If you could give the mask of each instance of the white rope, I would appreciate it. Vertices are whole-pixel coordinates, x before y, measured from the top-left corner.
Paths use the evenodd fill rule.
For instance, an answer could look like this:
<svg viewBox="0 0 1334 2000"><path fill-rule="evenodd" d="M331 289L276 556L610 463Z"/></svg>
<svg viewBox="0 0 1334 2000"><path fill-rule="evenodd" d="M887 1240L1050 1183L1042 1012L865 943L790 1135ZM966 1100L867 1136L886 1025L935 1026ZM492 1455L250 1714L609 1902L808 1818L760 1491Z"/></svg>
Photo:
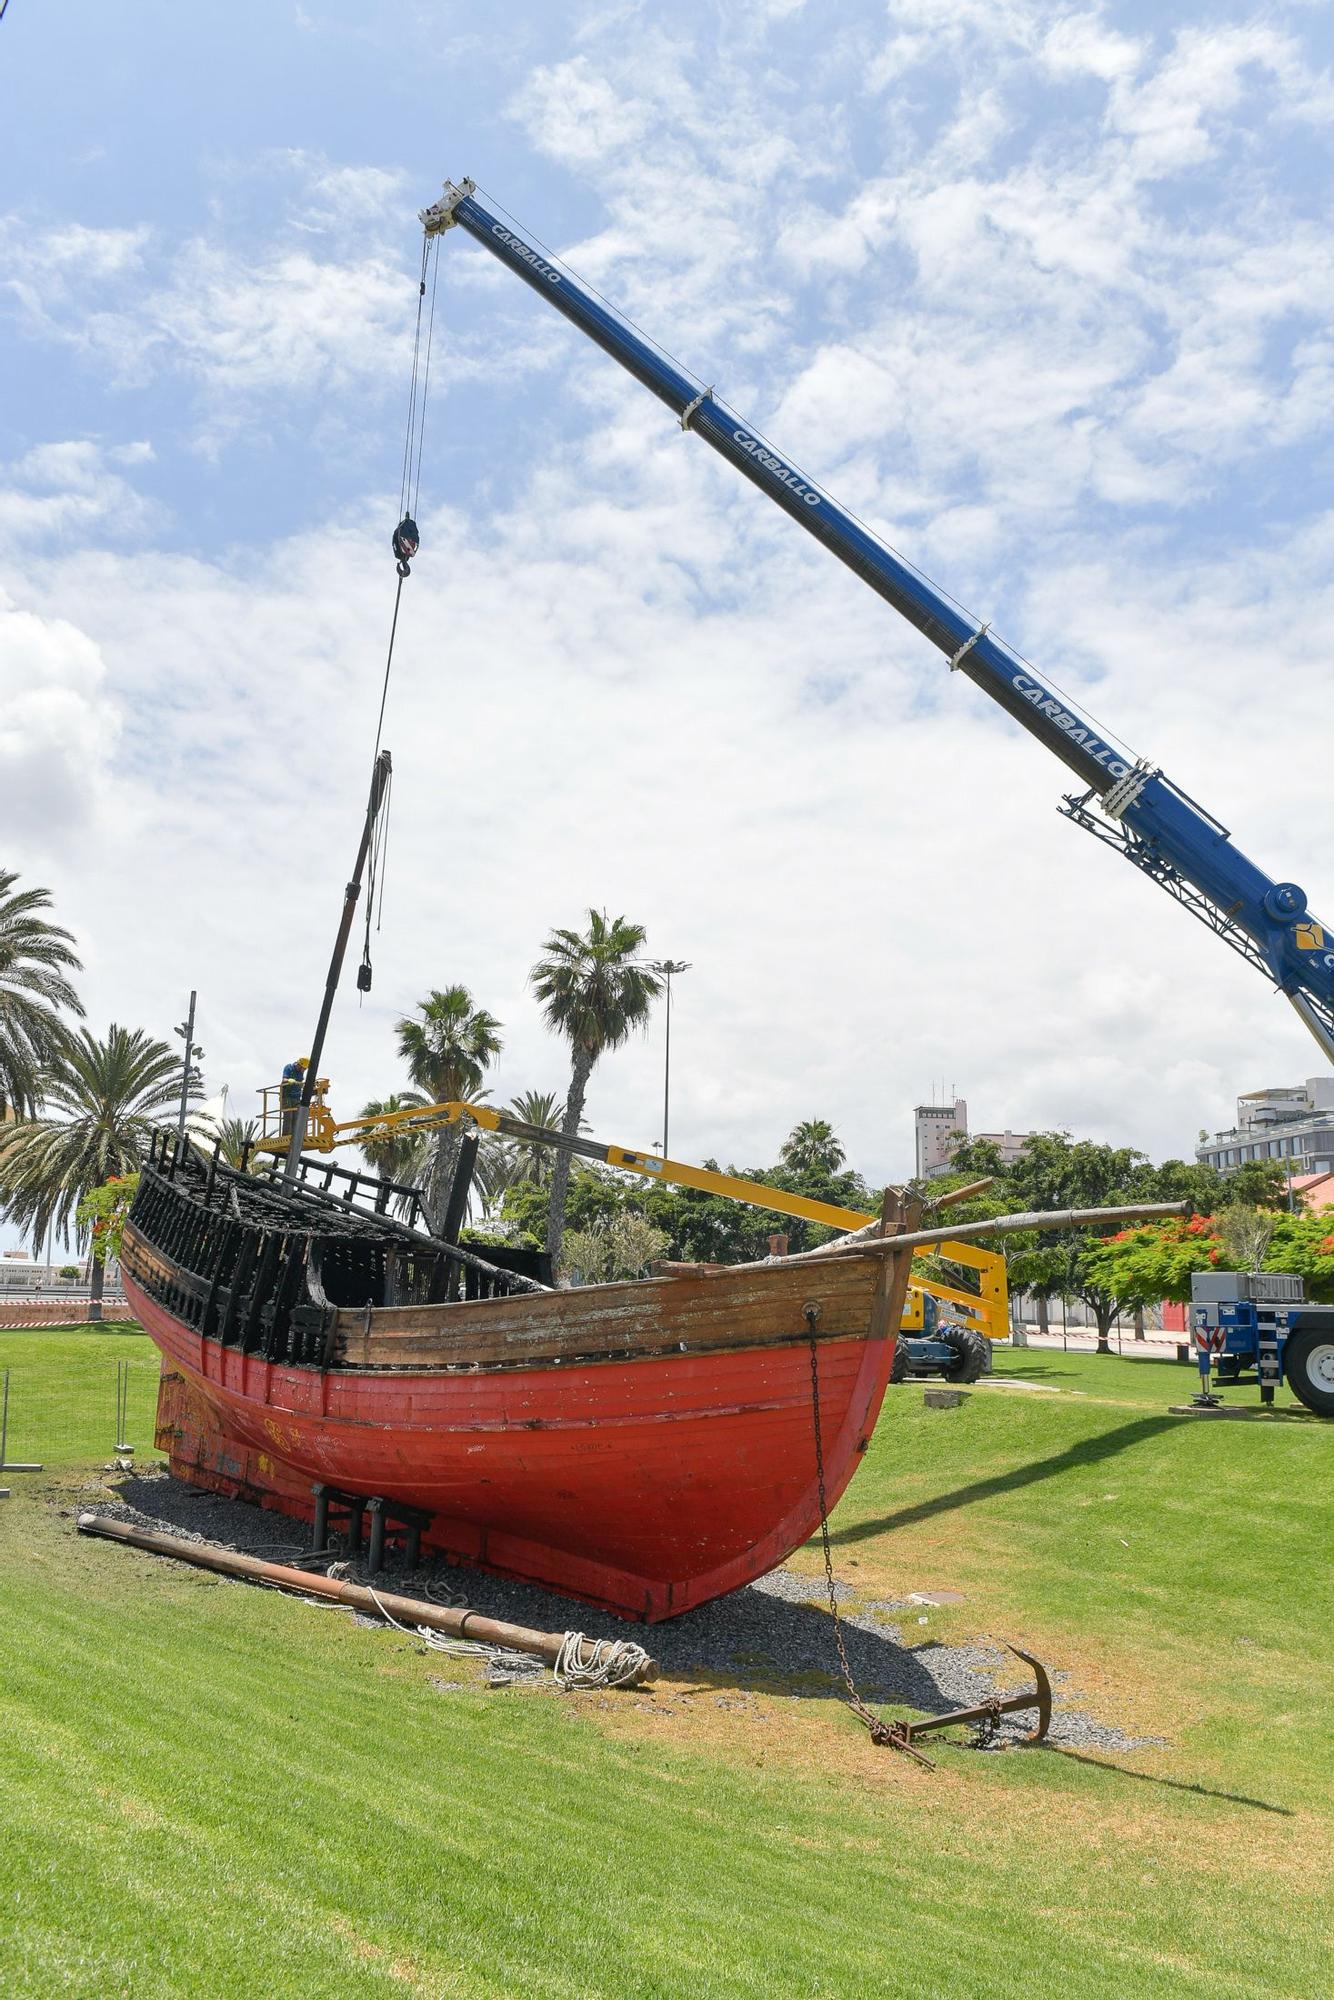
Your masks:
<svg viewBox="0 0 1334 2000"><path fill-rule="evenodd" d="M636 1683L649 1665L650 1655L636 1642L603 1639L591 1640L579 1631L566 1631L552 1670L559 1685L573 1689L608 1689ZM533 1656L504 1647L451 1638L427 1626L410 1627L400 1622L389 1610L370 1583L363 1585L386 1623L406 1636L418 1638L429 1650L485 1657L492 1665L507 1671L540 1671L540 1664Z"/></svg>
<svg viewBox="0 0 1334 2000"><path fill-rule="evenodd" d="M541 1672L541 1662L531 1655L500 1646L449 1637L428 1626L407 1627L394 1617L368 1581L364 1586L385 1621L406 1636L417 1637L428 1650L468 1655L487 1659L490 1663L511 1673L520 1671Z"/></svg>
<svg viewBox="0 0 1334 2000"><path fill-rule="evenodd" d="M641 1676L649 1661L647 1651L635 1642L608 1640L590 1640L578 1631L566 1631L553 1669L556 1681L567 1688L600 1689L632 1684Z"/></svg>

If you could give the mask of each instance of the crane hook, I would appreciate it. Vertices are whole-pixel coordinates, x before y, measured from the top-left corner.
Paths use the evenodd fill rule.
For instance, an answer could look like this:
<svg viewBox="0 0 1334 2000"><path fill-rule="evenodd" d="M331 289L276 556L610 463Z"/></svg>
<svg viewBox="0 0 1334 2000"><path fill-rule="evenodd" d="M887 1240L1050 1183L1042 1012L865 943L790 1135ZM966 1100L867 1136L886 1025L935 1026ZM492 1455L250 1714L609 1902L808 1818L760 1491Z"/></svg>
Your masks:
<svg viewBox="0 0 1334 2000"><path fill-rule="evenodd" d="M410 575L410 560L418 551L420 539L418 527L410 515L405 514L394 531L391 541L392 550L397 560L397 570L401 578Z"/></svg>

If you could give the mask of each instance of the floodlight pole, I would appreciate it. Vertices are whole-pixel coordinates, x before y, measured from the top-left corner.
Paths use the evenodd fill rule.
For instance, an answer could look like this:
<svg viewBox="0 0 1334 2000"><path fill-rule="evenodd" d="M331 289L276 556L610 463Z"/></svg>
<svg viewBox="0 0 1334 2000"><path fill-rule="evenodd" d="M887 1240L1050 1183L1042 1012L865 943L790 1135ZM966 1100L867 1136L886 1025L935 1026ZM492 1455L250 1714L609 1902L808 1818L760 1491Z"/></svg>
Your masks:
<svg viewBox="0 0 1334 2000"><path fill-rule="evenodd" d="M665 979L666 988L664 1096L662 1150L664 1159L669 1157L670 1074L670 1052L672 989L672 976L688 971L691 967L689 962L667 960L652 962L650 969Z"/></svg>

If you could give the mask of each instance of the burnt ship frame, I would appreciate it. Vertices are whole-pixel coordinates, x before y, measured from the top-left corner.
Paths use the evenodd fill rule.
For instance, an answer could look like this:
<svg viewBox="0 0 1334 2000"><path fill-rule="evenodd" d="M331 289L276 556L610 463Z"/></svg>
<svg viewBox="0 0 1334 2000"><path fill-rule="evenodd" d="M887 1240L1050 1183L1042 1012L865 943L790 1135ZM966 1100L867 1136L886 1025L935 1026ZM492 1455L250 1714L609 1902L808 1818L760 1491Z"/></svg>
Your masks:
<svg viewBox="0 0 1334 2000"><path fill-rule="evenodd" d="M551 1265L547 1254L518 1247L498 1246L485 1258L456 1243L432 1236L388 1214L391 1202L405 1206L414 1222L423 1212L418 1189L323 1162L302 1160L295 1182L280 1177L275 1168L260 1174L242 1173L221 1160L217 1148L206 1162L191 1140L156 1134L127 1220L135 1238L134 1275L141 1288L172 1316L210 1342L279 1364L325 1369L337 1366L336 1331L339 1310L475 1301L549 1289ZM476 1138L457 1169L445 1226L465 1208Z"/></svg>

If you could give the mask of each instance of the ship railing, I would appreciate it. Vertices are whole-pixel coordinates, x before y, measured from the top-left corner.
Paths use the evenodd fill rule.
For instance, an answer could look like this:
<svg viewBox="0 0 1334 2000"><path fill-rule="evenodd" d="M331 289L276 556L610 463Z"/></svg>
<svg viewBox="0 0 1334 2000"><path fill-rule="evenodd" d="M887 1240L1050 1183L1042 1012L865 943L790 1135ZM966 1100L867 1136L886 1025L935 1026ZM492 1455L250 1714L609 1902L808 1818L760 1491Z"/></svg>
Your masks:
<svg viewBox="0 0 1334 2000"><path fill-rule="evenodd" d="M303 1158L298 1161L296 1176L301 1186L315 1192L333 1194L347 1206L363 1205L379 1216L387 1214L392 1210L411 1228L421 1225L424 1214L420 1189L415 1185L339 1166L328 1160ZM284 1162L278 1155L265 1155L267 1164L258 1170L256 1178L272 1182L284 1178Z"/></svg>
<svg viewBox="0 0 1334 2000"><path fill-rule="evenodd" d="M284 1183L238 1173L169 1134L155 1142L130 1214L135 1229L154 1254L131 1262L136 1281L165 1309L204 1338L274 1362L328 1367L333 1359L334 1318L339 1309L475 1300L546 1289L521 1269L504 1267L526 1255L496 1250L496 1263L462 1247L419 1236L379 1212L375 1216L320 1188L284 1194Z"/></svg>

